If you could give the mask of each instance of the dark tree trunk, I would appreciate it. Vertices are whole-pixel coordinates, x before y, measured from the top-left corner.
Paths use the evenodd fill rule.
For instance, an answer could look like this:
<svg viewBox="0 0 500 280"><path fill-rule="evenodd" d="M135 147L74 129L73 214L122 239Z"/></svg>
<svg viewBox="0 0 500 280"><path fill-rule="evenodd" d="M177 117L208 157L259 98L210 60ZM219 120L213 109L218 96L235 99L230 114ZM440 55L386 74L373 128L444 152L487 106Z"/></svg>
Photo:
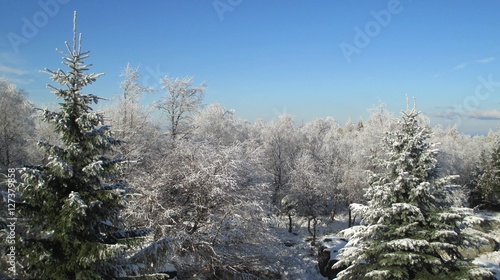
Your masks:
<svg viewBox="0 0 500 280"><path fill-rule="evenodd" d="M336 212L338 203L337 199L334 199L332 203L332 210L330 214L330 217L332 221L335 221Z"/></svg>
<svg viewBox="0 0 500 280"><path fill-rule="evenodd" d="M317 218L315 217L313 217L308 219L308 231L312 236L312 240L311 245L315 245L317 230ZM311 221L313 221L313 226L311 230L311 227Z"/></svg>
<svg viewBox="0 0 500 280"><path fill-rule="evenodd" d="M332 221L335 221L336 211L336 207L334 207L331 213L330 217Z"/></svg>
<svg viewBox="0 0 500 280"><path fill-rule="evenodd" d="M350 205L352 202L347 201L348 213L349 217L348 222L348 227L350 227L354 226L356 218L355 214L353 217L352 212L352 211L350 207Z"/></svg>
<svg viewBox="0 0 500 280"><path fill-rule="evenodd" d="M313 236L312 245L315 246L317 233L317 221L316 216L313 221Z"/></svg>

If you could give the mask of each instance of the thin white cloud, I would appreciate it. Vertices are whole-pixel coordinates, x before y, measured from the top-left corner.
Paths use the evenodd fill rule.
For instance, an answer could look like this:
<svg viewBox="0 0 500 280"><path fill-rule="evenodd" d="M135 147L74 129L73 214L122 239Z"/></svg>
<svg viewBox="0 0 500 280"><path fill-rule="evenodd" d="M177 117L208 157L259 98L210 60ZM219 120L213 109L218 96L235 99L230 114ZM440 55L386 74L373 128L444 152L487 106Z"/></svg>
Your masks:
<svg viewBox="0 0 500 280"><path fill-rule="evenodd" d="M433 113L432 116L441 118L450 119L456 119L463 118L483 120L500 120L500 110L484 110L482 111L480 110L464 112L458 112L451 110L448 111Z"/></svg>
<svg viewBox="0 0 500 280"><path fill-rule="evenodd" d="M487 58L478 59L473 61L461 63L450 69L444 72L440 73L434 75L434 78L436 78L446 73L447 73L463 69L469 66L469 65L478 63L481 64L485 64L490 63L496 60L496 57L485 57Z"/></svg>
<svg viewBox="0 0 500 280"><path fill-rule="evenodd" d="M500 110L490 110L486 111L475 111L467 112L465 115L469 118L483 120L500 120Z"/></svg>
<svg viewBox="0 0 500 280"><path fill-rule="evenodd" d="M475 62L484 64L492 62L497 59L494 57L487 57L489 58L485 58L477 60Z"/></svg>
<svg viewBox="0 0 500 280"><path fill-rule="evenodd" d="M450 111L443 112L439 112L431 114L432 116L440 118L449 119L456 119L461 117L460 113L454 112L450 110Z"/></svg>
<svg viewBox="0 0 500 280"><path fill-rule="evenodd" d="M463 63L461 64L460 64L454 67L450 70L448 71L453 71L465 68L468 64L467 63Z"/></svg>
<svg viewBox="0 0 500 280"><path fill-rule="evenodd" d="M4 65L0 65L0 73L7 74L13 74L19 76L27 74L28 72L23 70L12 67L6 66Z"/></svg>
<svg viewBox="0 0 500 280"><path fill-rule="evenodd" d="M12 52L2 51L0 53L0 61L1 61L5 64L11 64L17 65L21 63L22 59L19 59L21 58Z"/></svg>
<svg viewBox="0 0 500 280"><path fill-rule="evenodd" d="M8 81L11 83L18 85L25 85L30 84L34 82L34 78L32 76L32 71L27 70L23 69L22 65L25 65L20 58L10 52L0 51L0 75L3 79Z"/></svg>
<svg viewBox="0 0 500 280"><path fill-rule="evenodd" d="M23 79L12 77L5 80L16 85L27 85L32 83L36 81L35 80L31 78L27 79Z"/></svg>

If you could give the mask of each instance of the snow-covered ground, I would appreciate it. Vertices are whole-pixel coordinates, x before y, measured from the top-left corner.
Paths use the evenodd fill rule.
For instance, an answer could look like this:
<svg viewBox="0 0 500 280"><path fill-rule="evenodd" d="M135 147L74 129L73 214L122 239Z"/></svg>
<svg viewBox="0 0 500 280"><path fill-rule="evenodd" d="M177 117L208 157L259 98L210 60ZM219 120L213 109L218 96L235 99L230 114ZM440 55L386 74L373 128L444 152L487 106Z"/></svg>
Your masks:
<svg viewBox="0 0 500 280"><path fill-rule="evenodd" d="M318 266L318 246L311 246L311 237L307 229L307 220L303 219L294 221L294 228L292 233L288 232L286 217L280 223L278 227L273 228L273 232L277 238L281 241L280 256L280 264L282 272L282 279L291 280L323 280L328 279L321 275ZM344 217L338 217L334 222L327 218L318 223L317 241L327 235L332 235L347 227L347 219Z"/></svg>
<svg viewBox="0 0 500 280"><path fill-rule="evenodd" d="M279 257L280 262L279 264L283 279L325 280L326 278L321 275L318 266L317 246L311 246L310 235L307 230L307 220L303 219L295 220L293 233L288 233L287 220L284 216L276 226L272 229L273 233L281 242ZM334 235L343 229L347 228L347 217L338 217L336 221L325 219L318 224L318 232L317 241L321 240L323 236ZM500 280L500 251L485 253L474 259L473 263L487 268L495 274L496 278ZM478 212L478 217L485 220L497 220L500 224L500 213L482 212ZM498 242L500 242L500 231L493 231L488 234Z"/></svg>
<svg viewBox="0 0 500 280"><path fill-rule="evenodd" d="M500 251L496 251L494 252L486 253L481 255L474 259L473 263L480 266L487 268L494 273L496 278L500 280ZM498 222L500 225L500 213L495 213L482 211L477 213L478 217L484 220L492 220ZM494 239L500 244L500 227L497 228L492 230L488 235Z"/></svg>
<svg viewBox="0 0 500 280"><path fill-rule="evenodd" d="M496 252L487 253L480 256L474 259L473 263L477 265L482 266L488 269L495 274L495 278L500 279L500 251L496 251Z"/></svg>

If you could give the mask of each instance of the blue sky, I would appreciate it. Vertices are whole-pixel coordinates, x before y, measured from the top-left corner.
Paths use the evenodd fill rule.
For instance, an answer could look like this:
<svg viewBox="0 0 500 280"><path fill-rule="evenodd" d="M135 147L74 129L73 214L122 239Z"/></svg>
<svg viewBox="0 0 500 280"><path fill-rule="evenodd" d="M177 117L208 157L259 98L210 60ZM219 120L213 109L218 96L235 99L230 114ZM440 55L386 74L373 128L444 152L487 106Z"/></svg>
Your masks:
<svg viewBox="0 0 500 280"><path fill-rule="evenodd" d="M416 97L418 109L431 118L432 124L450 125L456 123L462 132L475 134L499 129L500 118L500 1L440 1L408 0L358 1L238 0L119 1L45 0L34 1L0 0L0 74L27 91L31 100L40 106L56 102L45 85L51 82L46 75L38 72L43 68L56 69L61 67L61 56L55 49L64 49L64 41L71 41L73 10L78 11L78 31L83 33L83 49L91 51L91 57L86 62L94 64L90 71L106 73L88 90L92 93L110 98L119 93L120 73L128 63L135 67L140 66L141 84L159 88L158 79L166 74L172 77L194 76L196 83L207 82L205 103L219 102L227 108L235 109L238 117L252 121L258 119L271 120L283 113L292 114L298 123L331 115L341 123L351 119L355 122L368 116L368 109L382 102L395 114L406 107L405 96ZM161 92L143 98L146 104L161 99Z"/></svg>

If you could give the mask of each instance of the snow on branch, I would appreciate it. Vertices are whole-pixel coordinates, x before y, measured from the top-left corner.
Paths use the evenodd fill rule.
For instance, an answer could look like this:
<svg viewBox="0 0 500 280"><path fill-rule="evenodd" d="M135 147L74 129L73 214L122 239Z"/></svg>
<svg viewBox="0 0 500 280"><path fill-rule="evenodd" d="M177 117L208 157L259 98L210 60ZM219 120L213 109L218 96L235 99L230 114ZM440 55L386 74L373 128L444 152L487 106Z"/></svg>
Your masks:
<svg viewBox="0 0 500 280"><path fill-rule="evenodd" d="M173 239L165 237L151 244L147 247L141 250L131 257L129 261L136 263L142 262L145 263L164 263L168 261L168 251L172 249L174 241Z"/></svg>
<svg viewBox="0 0 500 280"><path fill-rule="evenodd" d="M385 244L386 247L395 250L399 250L410 251L419 252L423 248L429 247L429 242L425 240L418 239L402 238L404 239L399 239L390 241Z"/></svg>
<svg viewBox="0 0 500 280"><path fill-rule="evenodd" d="M51 123L55 123L56 124L60 122L63 118L61 114L56 112L49 111L48 109L39 109L41 112L42 119Z"/></svg>
<svg viewBox="0 0 500 280"><path fill-rule="evenodd" d="M25 167L20 169L21 177L24 182L30 182L30 184L24 184L21 186L27 187L31 187L40 188L44 186L45 186L46 181L46 177L45 172L43 172L44 167L38 166L28 166L30 167Z"/></svg>
<svg viewBox="0 0 500 280"><path fill-rule="evenodd" d="M462 217L460 214L451 212L445 212L443 213L439 213L439 217L442 222L444 222L456 220L461 219Z"/></svg>
<svg viewBox="0 0 500 280"><path fill-rule="evenodd" d="M103 165L103 161L101 160L97 160L99 161L95 161L89 164L82 169L82 171L90 175L97 176L103 172L104 170Z"/></svg>
<svg viewBox="0 0 500 280"><path fill-rule="evenodd" d="M350 238L348 245L356 246L356 245L352 239L360 235L360 234L364 234L365 231L366 233L367 227L362 225L357 225L359 226L353 226L349 228L343 230L339 232L339 236L347 238Z"/></svg>
<svg viewBox="0 0 500 280"><path fill-rule="evenodd" d="M425 258L421 255L410 252L398 252L396 253L387 253L383 255L386 261L382 261L382 264L388 264L396 262L402 264L408 264L413 265L421 263L421 261ZM435 264L440 264L440 263L437 259Z"/></svg>
<svg viewBox="0 0 500 280"><path fill-rule="evenodd" d="M60 157L61 156L64 154L65 150L62 148L56 145L50 144L48 142L42 141L38 141L37 144L39 147L43 148L50 154L54 154Z"/></svg>
<svg viewBox="0 0 500 280"><path fill-rule="evenodd" d="M385 270L374 270L364 275L369 279L387 279L393 276L396 276L392 273L395 271Z"/></svg>
<svg viewBox="0 0 500 280"><path fill-rule="evenodd" d="M361 204L355 203L353 203L349 205L350 208L353 213L353 214L357 215L361 215L366 212L369 208L368 206Z"/></svg>
<svg viewBox="0 0 500 280"><path fill-rule="evenodd" d="M48 160L47 167L54 169L54 173L59 174L61 177L68 178L74 175L73 166L67 163L58 156L53 154L48 157Z"/></svg>
<svg viewBox="0 0 500 280"><path fill-rule="evenodd" d="M103 126L96 128L90 131L85 134L86 137L94 137L99 135L103 135L105 132L110 130L110 126L108 125L103 125Z"/></svg>
<svg viewBox="0 0 500 280"><path fill-rule="evenodd" d="M433 233L433 237L434 239L443 240L448 240L458 238L458 233L452 230L440 230Z"/></svg>
<svg viewBox="0 0 500 280"><path fill-rule="evenodd" d="M83 216L86 215L86 210L88 207L81 197L79 193L77 192L72 191L68 197L63 208L63 209L68 207L73 208L77 211L75 212L69 212L79 214Z"/></svg>

